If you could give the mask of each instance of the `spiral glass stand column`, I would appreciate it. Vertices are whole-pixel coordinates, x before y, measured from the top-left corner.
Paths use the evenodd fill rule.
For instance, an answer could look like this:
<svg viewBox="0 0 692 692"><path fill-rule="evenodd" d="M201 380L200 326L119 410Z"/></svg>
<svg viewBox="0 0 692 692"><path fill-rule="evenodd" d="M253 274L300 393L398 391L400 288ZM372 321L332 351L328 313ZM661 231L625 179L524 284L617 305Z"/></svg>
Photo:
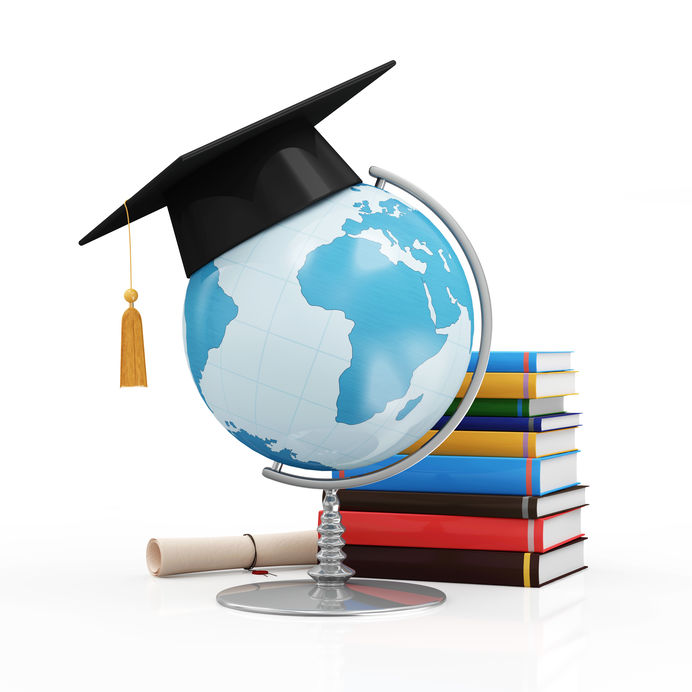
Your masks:
<svg viewBox="0 0 692 692"><path fill-rule="evenodd" d="M319 531L317 565L307 571L312 580L299 580L255 583L227 589L217 594L217 601L224 606L245 611L291 615L356 615L424 608L443 603L446 594L437 589L413 583L366 579L351 579L355 571L343 564L345 555L341 548L345 545L341 536L345 529L341 523L336 489L328 489L325 493Z"/></svg>
<svg viewBox="0 0 692 692"><path fill-rule="evenodd" d="M389 580L361 579L353 577L354 571L343 563L345 556L343 534L337 494L339 489L361 486L383 480L409 468L435 450L456 428L469 409L478 391L487 367L492 329L491 303L484 272L474 249L460 226L442 206L415 185L392 173L372 166L369 173L376 178L376 187L382 188L389 182L414 197L435 214L457 240L468 262L478 290L481 318L481 332L478 362L469 386L456 411L439 431L415 452L383 469L353 477L338 479L313 478L283 472L281 464L276 463L262 472L265 477L285 484L324 490L323 509L319 529L317 564L308 571L309 579L253 583L227 589L217 594L217 601L225 607L250 612L290 615L333 616L374 614L428 608L442 604L446 595L440 590L419 584Z"/></svg>

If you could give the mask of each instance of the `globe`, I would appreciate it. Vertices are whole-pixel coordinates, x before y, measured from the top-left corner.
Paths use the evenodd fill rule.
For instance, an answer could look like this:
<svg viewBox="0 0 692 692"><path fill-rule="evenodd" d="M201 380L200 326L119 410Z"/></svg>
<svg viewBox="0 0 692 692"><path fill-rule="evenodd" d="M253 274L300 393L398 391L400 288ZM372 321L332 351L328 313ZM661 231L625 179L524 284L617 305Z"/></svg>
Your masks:
<svg viewBox="0 0 692 692"><path fill-rule="evenodd" d="M469 362L473 333L473 309L468 283L456 252L435 225L424 215L390 193L364 183L331 195L238 245L191 275L184 306L184 339L189 366L198 391L217 420L238 440L271 460L296 467L324 470L343 470L363 467L389 458L419 439L444 413L458 391Z"/></svg>

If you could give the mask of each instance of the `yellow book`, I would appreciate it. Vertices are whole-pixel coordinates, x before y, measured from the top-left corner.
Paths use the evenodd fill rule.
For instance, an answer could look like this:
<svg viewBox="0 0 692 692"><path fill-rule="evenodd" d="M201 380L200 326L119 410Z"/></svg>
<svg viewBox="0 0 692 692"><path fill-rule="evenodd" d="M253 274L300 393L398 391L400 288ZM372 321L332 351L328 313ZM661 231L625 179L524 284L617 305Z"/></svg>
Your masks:
<svg viewBox="0 0 692 692"><path fill-rule="evenodd" d="M485 374L477 398L530 399L575 394L575 377L576 371L561 371L559 372L529 373L509 373L489 372ZM468 388L473 373L467 373L460 389L456 396L459 398L463 396Z"/></svg>
<svg viewBox="0 0 692 692"><path fill-rule="evenodd" d="M473 431L455 431L432 453L436 455L461 456L486 456L509 457L538 457L575 450L575 427L543 432ZM437 431L431 430L415 443L401 452L403 454L410 454L418 449L434 435Z"/></svg>

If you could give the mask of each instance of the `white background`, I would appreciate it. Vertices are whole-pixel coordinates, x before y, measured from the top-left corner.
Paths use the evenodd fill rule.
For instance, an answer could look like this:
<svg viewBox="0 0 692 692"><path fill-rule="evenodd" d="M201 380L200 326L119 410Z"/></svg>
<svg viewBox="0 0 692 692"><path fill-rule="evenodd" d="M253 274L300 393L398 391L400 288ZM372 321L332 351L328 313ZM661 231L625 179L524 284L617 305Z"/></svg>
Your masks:
<svg viewBox="0 0 692 692"><path fill-rule="evenodd" d="M240 689L443 689L498 690L682 688L689 669L691 600L689 411L690 235L692 220L692 8L685 2L269 3L14 3L2 12L2 235L2 479L0 487L0 684L5 690ZM127 278L127 237L122 231L81 249L76 241L178 155L394 57L400 64L320 125L320 131L363 178L373 163L410 178L446 205L469 234L485 266L494 302L496 349L575 349L580 394L573 407L584 411L579 475L590 487L586 522L589 571L541 591L446 584L449 601L438 613L349 623L243 616L215 606L215 591L248 578L232 573L156 580L144 570L144 547L149 536L234 534L312 528L320 493L273 484L260 476L263 461L229 436L203 406L187 369L181 337L181 313L186 281L165 210L134 225L135 281L145 328L149 389L118 390L119 332Z"/></svg>

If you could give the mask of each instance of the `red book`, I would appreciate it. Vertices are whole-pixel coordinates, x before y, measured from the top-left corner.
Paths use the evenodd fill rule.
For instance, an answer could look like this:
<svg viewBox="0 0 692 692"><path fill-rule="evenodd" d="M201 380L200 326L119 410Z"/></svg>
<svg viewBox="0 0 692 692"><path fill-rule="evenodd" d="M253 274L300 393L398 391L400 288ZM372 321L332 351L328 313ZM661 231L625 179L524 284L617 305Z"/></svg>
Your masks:
<svg viewBox="0 0 692 692"><path fill-rule="evenodd" d="M514 551L542 553L584 535L581 530L580 509L574 509L569 511L534 519L484 517L345 511L341 513L342 523L345 527L344 539L347 544L379 546Z"/></svg>

